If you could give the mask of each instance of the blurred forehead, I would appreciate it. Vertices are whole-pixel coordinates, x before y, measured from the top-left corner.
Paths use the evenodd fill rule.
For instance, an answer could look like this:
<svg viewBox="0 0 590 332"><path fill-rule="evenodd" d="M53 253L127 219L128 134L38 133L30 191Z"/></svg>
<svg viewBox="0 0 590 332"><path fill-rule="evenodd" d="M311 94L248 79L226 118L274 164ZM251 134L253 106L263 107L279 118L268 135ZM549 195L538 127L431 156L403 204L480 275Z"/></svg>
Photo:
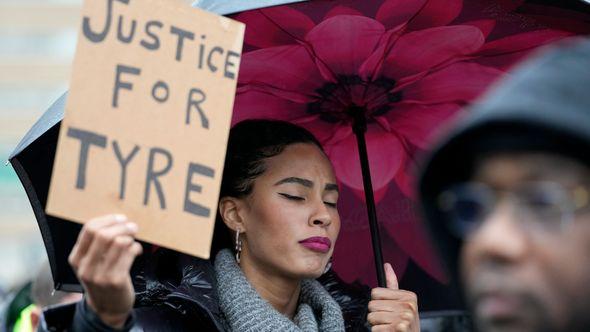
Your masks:
<svg viewBox="0 0 590 332"><path fill-rule="evenodd" d="M472 180L486 183L499 188L508 188L512 187L520 182L533 181L549 181L562 183L565 185L573 185L590 182L590 169L585 165L573 159L555 154L539 152L523 153L521 152L517 153L499 152L486 155L476 160Z"/></svg>

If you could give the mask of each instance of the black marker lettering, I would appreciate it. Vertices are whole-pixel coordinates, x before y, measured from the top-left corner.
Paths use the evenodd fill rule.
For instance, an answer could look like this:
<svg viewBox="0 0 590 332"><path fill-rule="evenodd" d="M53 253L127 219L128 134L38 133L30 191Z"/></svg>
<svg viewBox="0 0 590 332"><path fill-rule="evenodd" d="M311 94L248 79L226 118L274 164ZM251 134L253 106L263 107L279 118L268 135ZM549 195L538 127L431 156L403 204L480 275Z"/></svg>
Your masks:
<svg viewBox="0 0 590 332"><path fill-rule="evenodd" d="M140 148L136 144L129 154L125 158L122 154L118 143L115 139L112 144L116 156L119 163L121 167L121 177L119 195L119 199L124 199L125 194L126 182L127 167L129 163L135 156L138 152Z"/></svg>
<svg viewBox="0 0 590 332"><path fill-rule="evenodd" d="M182 54L182 50L184 43L184 39L187 38L191 40L194 40L194 34L195 33L172 26L171 27L171 32L172 34L176 34L178 36L176 54L176 59L177 61L181 61Z"/></svg>
<svg viewBox="0 0 590 332"><path fill-rule="evenodd" d="M112 103L112 107L117 108L118 106L119 94L119 90L122 89L132 90L133 85L129 82L121 82L121 74L124 73L135 75L140 75L141 71L139 68L128 66L118 64L116 68L116 73Z"/></svg>
<svg viewBox="0 0 590 332"><path fill-rule="evenodd" d="M223 50L221 47L217 47L217 46L213 48L209 53L207 61L207 64L209 68L213 73L217 71L217 67L212 64L212 55L215 53L223 54Z"/></svg>
<svg viewBox="0 0 590 332"><path fill-rule="evenodd" d="M203 108L202 110L201 105L206 99L206 94L200 89L194 88L190 90L188 100L186 114L186 120L185 122L188 126L190 123L190 118L191 110L194 106L198 112L200 117L202 127L208 130L209 126L209 121L205 114Z"/></svg>
<svg viewBox="0 0 590 332"><path fill-rule="evenodd" d="M100 135L92 132L76 128L69 127L67 132L67 136L73 138L80 140L81 145L80 150L80 156L79 160L76 184L76 189L84 189L85 187L86 173L88 158L89 151L91 144L102 148L106 148L106 136Z"/></svg>
<svg viewBox="0 0 590 332"><path fill-rule="evenodd" d="M160 148L151 148L149 153L148 164L144 197L143 205L147 205L149 200L149 195L152 182L155 187L158 197L161 209L166 209L165 197L162 188L161 184L158 178L164 175L169 172L173 164L173 159L171 154L167 150ZM155 159L157 154L164 156L167 160L166 165L163 169L156 171L154 169L155 165Z"/></svg>
<svg viewBox="0 0 590 332"><path fill-rule="evenodd" d="M143 47L149 50L155 50L159 49L160 45L160 40L158 36L154 31L153 27L160 29L164 26L163 25L162 23L158 21L149 21L145 26L145 31L146 35L150 37L153 41L151 43L145 39L143 39L140 43Z"/></svg>
<svg viewBox="0 0 590 332"><path fill-rule="evenodd" d="M193 175L196 174L202 175L208 177L213 178L214 174L214 170L213 169L199 164L189 163L187 178L185 195L184 204L184 211L195 215L205 217L209 217L210 213L210 209L206 207L196 203L190 200L190 196L191 192L196 192L200 193L202 190L201 186L192 182Z"/></svg>

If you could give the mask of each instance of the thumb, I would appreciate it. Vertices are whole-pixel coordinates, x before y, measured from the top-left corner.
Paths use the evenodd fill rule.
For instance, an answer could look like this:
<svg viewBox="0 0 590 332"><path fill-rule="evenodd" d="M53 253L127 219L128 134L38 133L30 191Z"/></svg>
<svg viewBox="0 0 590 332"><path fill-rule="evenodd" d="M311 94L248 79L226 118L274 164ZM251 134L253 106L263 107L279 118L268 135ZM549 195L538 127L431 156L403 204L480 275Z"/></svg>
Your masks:
<svg viewBox="0 0 590 332"><path fill-rule="evenodd" d="M393 268L390 263L385 263L384 266L386 276L386 280L387 288L396 290L399 289L398 280Z"/></svg>

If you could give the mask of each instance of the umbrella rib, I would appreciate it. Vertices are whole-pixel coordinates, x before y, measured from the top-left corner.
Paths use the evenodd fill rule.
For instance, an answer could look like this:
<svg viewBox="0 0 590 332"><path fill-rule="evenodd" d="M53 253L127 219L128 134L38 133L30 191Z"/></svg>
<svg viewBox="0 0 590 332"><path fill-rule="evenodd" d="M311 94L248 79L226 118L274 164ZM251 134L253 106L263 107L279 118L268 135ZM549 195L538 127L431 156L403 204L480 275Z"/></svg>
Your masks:
<svg viewBox="0 0 590 332"><path fill-rule="evenodd" d="M272 23L274 25L277 27L286 34L298 41L302 41L300 38L294 35L280 25L276 22L260 9L258 9L259 13Z"/></svg>
<svg viewBox="0 0 590 332"><path fill-rule="evenodd" d="M423 10L427 3L427 1L424 2L424 3L418 11L409 19L403 24L399 26L398 26L400 30L390 36L389 38L391 38L396 35L398 36L407 29L408 26L411 21L416 18L419 13ZM375 67L375 71L385 60L385 55L386 53L387 55L393 46L393 44L389 46L391 48L388 50L384 50L383 55L383 56L380 60L378 65L376 66ZM363 98L365 98L368 87L366 87L363 93ZM376 75L373 71L372 76ZM388 45L390 41L391 40L388 40Z"/></svg>
<svg viewBox="0 0 590 332"><path fill-rule="evenodd" d="M307 45L312 49L314 48L306 41L294 35L279 24L260 9L258 11L268 20L274 25L286 34L293 38L295 40L303 44ZM335 77L334 73L330 67L318 56L313 52L312 56L317 59L325 65L328 70L330 70L331 74Z"/></svg>
<svg viewBox="0 0 590 332"><path fill-rule="evenodd" d="M400 27L400 30L394 33L389 36L385 47L382 55L378 63L371 74L371 79L373 79L376 73L377 69L378 68L382 65L385 60L386 57L389 53L393 47L392 38L395 36L399 36L401 32L405 31L407 24L404 24L404 25ZM363 95L363 99L365 99L368 91L368 85L364 88Z"/></svg>
<svg viewBox="0 0 590 332"><path fill-rule="evenodd" d="M306 49L310 54L311 57L321 62L334 78L338 77L335 73L322 58L318 56L310 43L294 35L284 28L274 20L261 10L258 10L261 14L263 16L280 30L300 43L306 45ZM344 88L349 92L347 93L352 93L348 86ZM341 102L345 107L345 103Z"/></svg>
<svg viewBox="0 0 590 332"><path fill-rule="evenodd" d="M273 90L279 90L284 92L302 95L311 98L317 98L317 96L312 94L304 93L306 92L285 89L279 88L260 81L252 81L245 84L240 86L240 87L244 87L244 86L256 88L256 87L261 88L269 88ZM274 93L274 91L262 90L263 91L257 90L258 91L267 93L271 94L276 97L282 98Z"/></svg>
<svg viewBox="0 0 590 332"><path fill-rule="evenodd" d="M333 70L328 66L326 62L317 55L313 49L312 45L306 41L294 35L287 30L270 17L260 9L258 9L259 13L263 16L280 30L300 43L309 46L305 49L309 51L308 52L312 51L310 55L311 56L319 61L329 70L331 75L335 78L336 76Z"/></svg>

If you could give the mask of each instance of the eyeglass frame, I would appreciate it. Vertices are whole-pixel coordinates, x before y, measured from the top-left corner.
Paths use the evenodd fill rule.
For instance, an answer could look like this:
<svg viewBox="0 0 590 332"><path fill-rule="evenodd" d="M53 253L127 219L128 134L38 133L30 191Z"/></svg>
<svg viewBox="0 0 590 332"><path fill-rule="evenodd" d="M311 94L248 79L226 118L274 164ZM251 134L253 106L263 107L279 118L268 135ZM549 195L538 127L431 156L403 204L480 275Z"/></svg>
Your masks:
<svg viewBox="0 0 590 332"><path fill-rule="evenodd" d="M518 190L524 191L523 188L533 189L537 189L543 186L546 188L551 187L558 189L553 192L561 195L562 201L559 206L561 217L558 223L559 228L563 229L572 223L578 214L587 209L590 213L590 186L580 184L573 187L569 187L560 183L552 181L528 181L521 183L520 188L510 190L494 188L482 182L474 181L465 181L463 182L455 183L439 193L436 200L436 205L440 212L447 215L445 223L451 233L460 238L466 238L482 225L501 201L510 198L513 208L520 212L527 210L529 213L528 224L537 224L535 225L548 224L539 222L535 216L535 211L531 211L530 206L526 207L522 205L523 200L519 197ZM453 191L462 188L472 188L475 187L483 188L482 192L488 197L488 203L482 204L486 209L481 219L474 222L464 222L462 226L457 219L453 220L450 216L451 208L448 203L449 199L452 199ZM471 227L468 231L464 226L471 223ZM563 204L570 201L572 204Z"/></svg>

